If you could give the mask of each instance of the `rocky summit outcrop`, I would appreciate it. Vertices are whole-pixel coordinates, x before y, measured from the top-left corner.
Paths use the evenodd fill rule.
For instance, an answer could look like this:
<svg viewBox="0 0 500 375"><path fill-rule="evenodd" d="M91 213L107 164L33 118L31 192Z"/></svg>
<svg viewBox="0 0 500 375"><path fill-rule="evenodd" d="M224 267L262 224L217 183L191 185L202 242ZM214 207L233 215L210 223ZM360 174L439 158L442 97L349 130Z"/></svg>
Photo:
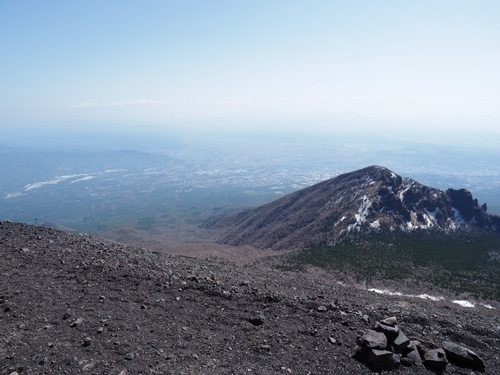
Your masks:
<svg viewBox="0 0 500 375"><path fill-rule="evenodd" d="M66 374L111 375L156 374L215 375L234 374L278 375L283 374L368 375L373 373L356 358L358 332L375 331L363 340L379 352L390 348L391 354L406 350L407 339L390 333L396 319L383 320L386 316L396 317L398 328L411 340L419 339L430 350L442 347L450 363L446 367L446 375L470 375L479 357L484 361L484 374L500 374L500 311L479 306L475 309L465 308L446 301L426 301L403 296L387 296L343 286L328 278L316 279L300 274L166 255L88 236L21 224L0 222L0 375ZM393 373L403 375L422 375L430 373L423 365L400 366ZM472 365L466 369L453 363L451 351ZM389 353L374 352L372 361L377 364L380 356L390 362ZM419 362L408 354L409 361ZM460 348L442 342L456 343ZM372 324L379 321L378 329Z"/></svg>
<svg viewBox="0 0 500 375"><path fill-rule="evenodd" d="M486 213L486 205L480 206L469 191L449 189L444 191L426 186L412 179L402 177L383 167L373 166L344 174L288 195L259 208L225 217L213 224L220 230L219 242L234 245L249 244L260 248L295 249L333 244L353 234L387 230L412 231L418 229L456 230L465 226L475 226L500 232L500 218Z"/></svg>

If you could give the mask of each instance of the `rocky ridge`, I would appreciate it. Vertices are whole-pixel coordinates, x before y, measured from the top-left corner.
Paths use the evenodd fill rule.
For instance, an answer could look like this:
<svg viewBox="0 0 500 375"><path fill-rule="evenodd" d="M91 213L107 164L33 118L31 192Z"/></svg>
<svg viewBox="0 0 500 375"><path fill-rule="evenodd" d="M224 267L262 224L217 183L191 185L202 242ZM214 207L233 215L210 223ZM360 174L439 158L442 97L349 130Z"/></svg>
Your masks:
<svg viewBox="0 0 500 375"><path fill-rule="evenodd" d="M339 176L293 193L256 209L228 216L216 222L214 226L220 230L219 242L234 245L250 244L260 248L287 249L297 249L318 246L331 245L352 234L394 230L411 231L418 229L433 229L449 231L472 226L500 232L500 217L489 215L485 203L481 207L469 191L449 189L444 191L426 186L412 179L402 177L383 167L373 166Z"/></svg>
<svg viewBox="0 0 500 375"><path fill-rule="evenodd" d="M61 232L52 229L0 222L0 374L249 374L369 374L373 373L356 356L356 338L373 327L373 323L393 315L409 340L418 340L428 348L442 347L444 342L452 342L475 353L484 361L486 374L498 374L500 366L500 313L494 309L468 309L442 301L425 301L399 296L385 296L338 285L334 281L309 279L304 275L165 255L87 236ZM430 374L425 367L415 364L409 367L399 366L393 374ZM469 375L477 370L449 363L445 373Z"/></svg>

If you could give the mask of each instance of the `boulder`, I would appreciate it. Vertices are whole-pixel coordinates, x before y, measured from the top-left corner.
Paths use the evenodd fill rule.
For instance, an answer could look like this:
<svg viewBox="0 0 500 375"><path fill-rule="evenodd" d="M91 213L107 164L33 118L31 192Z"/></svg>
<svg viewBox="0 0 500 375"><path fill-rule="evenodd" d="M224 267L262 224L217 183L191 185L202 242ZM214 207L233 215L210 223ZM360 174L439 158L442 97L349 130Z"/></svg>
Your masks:
<svg viewBox="0 0 500 375"><path fill-rule="evenodd" d="M367 360L368 364L372 370L377 371L389 371L394 369L399 363L399 357L390 351L385 350L371 349L368 354Z"/></svg>
<svg viewBox="0 0 500 375"><path fill-rule="evenodd" d="M424 359L423 363L425 367L431 370L439 372L443 372L448 364L445 351L440 348L426 351L424 355Z"/></svg>
<svg viewBox="0 0 500 375"><path fill-rule="evenodd" d="M392 344L392 345L394 349L395 353L402 354L408 347L410 343L410 341L406 335L401 331L399 331L398 335Z"/></svg>
<svg viewBox="0 0 500 375"><path fill-rule="evenodd" d="M475 353L469 349L452 342L444 342L442 346L450 363L463 367L470 368L476 370L484 370L485 366L483 360Z"/></svg>
<svg viewBox="0 0 500 375"><path fill-rule="evenodd" d="M419 353L417 349L410 351L406 356L407 361L411 364L419 366L421 366L423 363Z"/></svg>
<svg viewBox="0 0 500 375"><path fill-rule="evenodd" d="M387 348L387 339L385 335L381 332L377 332L373 330L367 330L367 332L362 336L358 338L358 344L364 348L373 349L378 349L382 350Z"/></svg>
<svg viewBox="0 0 500 375"><path fill-rule="evenodd" d="M388 340L388 342L392 344L396 338L397 338L400 330L399 329L397 325L393 326L391 326L384 324L380 322L376 322L374 326L374 329L379 332L381 332L385 334Z"/></svg>

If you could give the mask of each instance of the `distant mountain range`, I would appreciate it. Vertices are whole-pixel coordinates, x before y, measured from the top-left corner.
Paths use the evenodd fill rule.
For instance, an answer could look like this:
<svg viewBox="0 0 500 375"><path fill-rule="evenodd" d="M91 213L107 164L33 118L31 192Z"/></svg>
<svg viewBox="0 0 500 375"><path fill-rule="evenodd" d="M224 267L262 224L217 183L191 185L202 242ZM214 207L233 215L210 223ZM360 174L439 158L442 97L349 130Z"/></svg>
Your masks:
<svg viewBox="0 0 500 375"><path fill-rule="evenodd" d="M287 249L296 249L332 245L354 234L388 231L397 231L410 232L418 230L436 229L442 231L453 231L463 228L477 227L500 232L500 217L488 214L486 204L480 205L468 190L464 189L457 190L451 189L444 191L426 186L412 179L403 177L383 167L371 166L363 169L341 175L295 192L256 209L230 215L217 220L212 225L220 230L219 242L234 245L248 244L260 248Z"/></svg>

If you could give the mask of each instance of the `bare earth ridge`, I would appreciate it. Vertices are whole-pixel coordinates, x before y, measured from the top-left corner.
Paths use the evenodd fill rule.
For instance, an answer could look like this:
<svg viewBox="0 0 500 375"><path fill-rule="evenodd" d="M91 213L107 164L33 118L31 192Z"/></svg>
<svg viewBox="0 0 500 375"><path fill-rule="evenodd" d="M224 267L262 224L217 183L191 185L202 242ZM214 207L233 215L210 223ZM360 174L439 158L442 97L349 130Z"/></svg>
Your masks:
<svg viewBox="0 0 500 375"><path fill-rule="evenodd" d="M500 374L500 311L479 306L475 309L464 308L445 301L436 302L397 296L384 296L340 285L327 279L317 281L297 274L175 256L143 250L88 236L62 232L53 229L0 222L0 374L9 374L331 374L372 374L370 370L353 358L357 350L356 337L380 319L395 315L401 328L410 339L418 339L429 348L440 347L445 340L460 343L478 354L486 362L485 374ZM400 367L393 374L433 374L422 366ZM472 370L449 364L445 374L473 374Z"/></svg>

